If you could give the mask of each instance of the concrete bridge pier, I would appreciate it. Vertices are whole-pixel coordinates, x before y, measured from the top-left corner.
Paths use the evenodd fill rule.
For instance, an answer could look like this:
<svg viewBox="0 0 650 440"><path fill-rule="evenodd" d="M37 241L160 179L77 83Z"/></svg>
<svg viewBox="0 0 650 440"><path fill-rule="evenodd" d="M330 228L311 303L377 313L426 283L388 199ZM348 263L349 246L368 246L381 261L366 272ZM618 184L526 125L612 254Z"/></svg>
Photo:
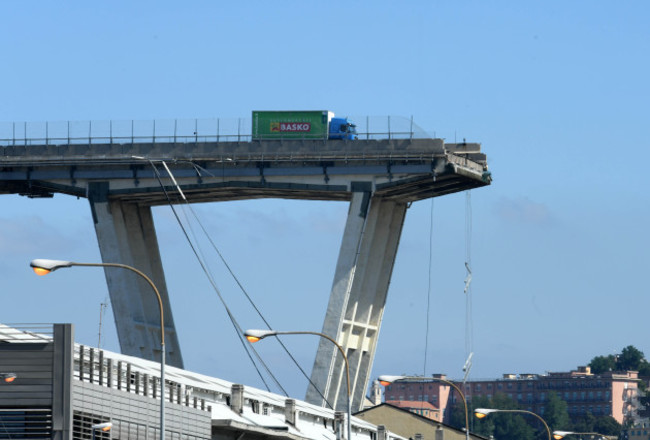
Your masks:
<svg viewBox="0 0 650 440"><path fill-rule="evenodd" d="M352 182L353 193L328 306L322 332L333 338L343 347L350 364L350 376L352 395L352 412L359 411L369 381L388 289L407 207L407 203L384 199L372 195L370 183L358 183ZM339 411L346 408L347 393L344 361L334 345L322 337L311 374L311 381ZM307 390L306 400L311 403L324 406L325 402L311 384Z"/></svg>
<svg viewBox="0 0 650 440"><path fill-rule="evenodd" d="M171 309L151 211L151 207L117 200L108 200L109 182L91 182L88 187L88 195L100 251L103 262L118 263L129 265L141 271L151 278L158 289L162 299L165 329L166 364L183 368L182 358ZM122 353L154 361L160 361L160 317L158 301L149 284L138 275L130 271L118 268L104 268L119 340Z"/></svg>

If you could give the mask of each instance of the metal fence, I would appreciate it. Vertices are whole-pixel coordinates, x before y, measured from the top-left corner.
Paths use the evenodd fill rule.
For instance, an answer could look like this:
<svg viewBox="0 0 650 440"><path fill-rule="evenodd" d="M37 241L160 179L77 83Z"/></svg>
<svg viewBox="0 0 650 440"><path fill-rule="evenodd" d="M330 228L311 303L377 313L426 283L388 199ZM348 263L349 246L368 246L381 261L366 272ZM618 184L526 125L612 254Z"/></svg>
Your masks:
<svg viewBox="0 0 650 440"><path fill-rule="evenodd" d="M217 119L189 119L137 121L68 121L46 122L0 122L0 147L22 145L67 145L161 143L235 142L251 142L252 123L251 118L219 118ZM413 117L385 116L372 116L356 117L352 116L348 119L357 126L358 138L367 140L386 139L399 139L430 138L431 136L414 123Z"/></svg>

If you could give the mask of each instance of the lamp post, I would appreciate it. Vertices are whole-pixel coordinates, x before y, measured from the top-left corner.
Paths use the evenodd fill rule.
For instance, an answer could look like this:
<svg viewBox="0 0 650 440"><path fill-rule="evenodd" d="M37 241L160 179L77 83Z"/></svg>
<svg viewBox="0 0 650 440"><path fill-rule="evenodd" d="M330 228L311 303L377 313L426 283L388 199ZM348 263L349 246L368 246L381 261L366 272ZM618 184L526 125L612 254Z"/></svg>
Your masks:
<svg viewBox="0 0 650 440"><path fill-rule="evenodd" d="M606 435L595 432L582 432L560 431L553 431L553 438L556 440L560 440L569 435L581 435L598 436L604 439L608 438L607 437Z"/></svg>
<svg viewBox="0 0 650 440"><path fill-rule="evenodd" d="M17 378L17 374L15 373L0 373L0 379L1 379L6 383L10 383L14 381Z"/></svg>
<svg viewBox="0 0 650 440"><path fill-rule="evenodd" d="M475 417L481 419L492 413L500 412L505 413L519 413L528 414L533 416L540 420L545 427L548 434L548 439L552 440L551 432L549 427L542 417L530 411L524 410L514 410L496 409L492 409L478 408L474 410Z"/></svg>
<svg viewBox="0 0 650 440"><path fill-rule="evenodd" d="M106 422L104 423L96 424L91 426L92 434L92 440L95 440L95 431L99 430L100 431L105 432L110 431L112 427L112 423L110 422Z"/></svg>
<svg viewBox="0 0 650 440"><path fill-rule="evenodd" d="M66 268L75 266L86 267L112 267L126 269L131 271L144 278L151 287L156 295L158 301L160 314L161 350L160 377L160 439L164 440L165 432L165 351L164 322L163 305L161 295L152 280L142 272L135 268L124 264L116 263L82 263L58 260L40 259L36 259L31 261L30 265L38 276L42 276L61 268Z"/></svg>
<svg viewBox="0 0 650 440"><path fill-rule="evenodd" d="M264 330L250 329L243 332L248 341L252 343L256 342L269 336L284 335L314 335L319 336L328 340L336 346L343 358L345 363L346 371L347 399L347 434L348 440L351 440L351 399L350 376L349 362L344 350L334 339L320 332L302 331L286 331Z"/></svg>
<svg viewBox="0 0 650 440"><path fill-rule="evenodd" d="M466 399L463 392L453 382L437 377L427 378L415 376L400 376L382 375L378 377L379 382L384 386L387 386L394 382L402 380L405 381L413 381L432 380L441 382L450 386L457 391L463 401L465 414L465 427L466 439L470 440L469 439L469 422L468 409Z"/></svg>

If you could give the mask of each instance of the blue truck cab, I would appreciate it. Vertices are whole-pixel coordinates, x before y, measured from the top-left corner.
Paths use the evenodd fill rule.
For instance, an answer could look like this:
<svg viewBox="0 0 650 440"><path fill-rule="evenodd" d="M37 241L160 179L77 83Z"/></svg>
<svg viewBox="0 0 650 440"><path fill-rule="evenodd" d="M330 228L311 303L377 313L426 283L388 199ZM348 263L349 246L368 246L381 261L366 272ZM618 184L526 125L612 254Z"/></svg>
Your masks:
<svg viewBox="0 0 650 440"><path fill-rule="evenodd" d="M355 124L349 122L347 118L342 118L334 117L330 119L329 128L329 132L328 139L334 139L355 140L359 138L358 137Z"/></svg>

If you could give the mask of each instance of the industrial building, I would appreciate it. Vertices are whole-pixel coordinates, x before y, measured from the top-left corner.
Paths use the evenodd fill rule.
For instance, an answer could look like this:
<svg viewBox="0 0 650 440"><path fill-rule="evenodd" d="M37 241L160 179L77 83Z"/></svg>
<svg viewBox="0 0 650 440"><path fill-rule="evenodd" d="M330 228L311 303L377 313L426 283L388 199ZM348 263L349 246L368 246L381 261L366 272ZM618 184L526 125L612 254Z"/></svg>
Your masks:
<svg viewBox="0 0 650 440"><path fill-rule="evenodd" d="M74 343L73 327L70 323L24 327L0 325L0 373L11 374L14 380L0 383L0 439L54 439L61 440L101 438L147 440L160 439L160 363L141 359ZM345 437L345 414L243 385L167 366L165 376L165 440L284 439L288 440L315 439L333 440ZM403 440L403 438L369 422L352 417L352 439L377 440ZM110 431L93 430L94 426L111 423Z"/></svg>

